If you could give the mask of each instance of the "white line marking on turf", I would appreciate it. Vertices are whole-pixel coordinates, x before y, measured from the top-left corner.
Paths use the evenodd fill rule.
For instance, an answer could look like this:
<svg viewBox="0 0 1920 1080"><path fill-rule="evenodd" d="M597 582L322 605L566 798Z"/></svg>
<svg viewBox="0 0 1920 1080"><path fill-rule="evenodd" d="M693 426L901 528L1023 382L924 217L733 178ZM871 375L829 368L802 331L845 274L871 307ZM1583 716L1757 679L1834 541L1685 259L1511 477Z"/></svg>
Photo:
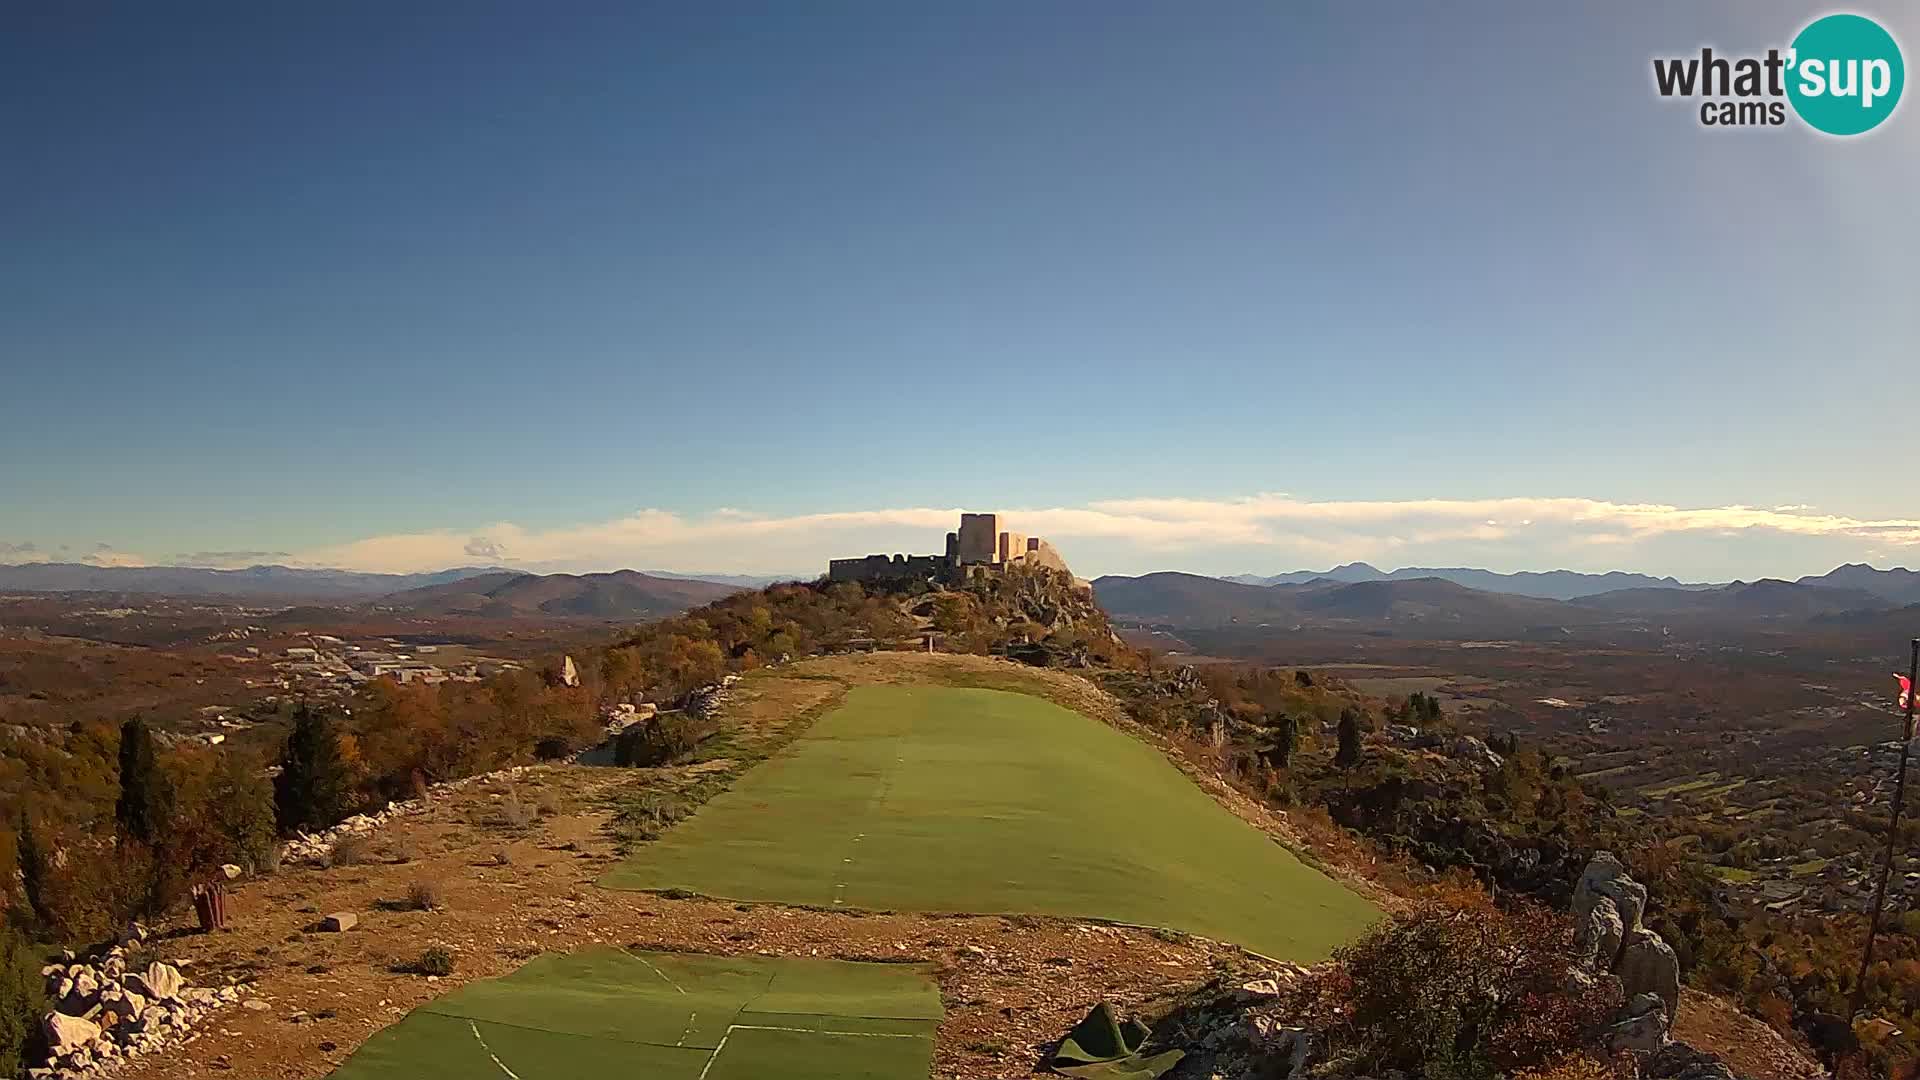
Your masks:
<svg viewBox="0 0 1920 1080"><path fill-rule="evenodd" d="M734 1025L729 1028L729 1033L736 1030L789 1032L819 1035L854 1037L896 1038L925 1038L925 1035L904 1033L885 1033L837 1031L788 1027L749 1025Z"/></svg>
<svg viewBox="0 0 1920 1080"><path fill-rule="evenodd" d="M730 1027L711 1054L705 1065L701 1071L697 1080L705 1080L712 1066L724 1048L732 1030Z"/></svg>
<svg viewBox="0 0 1920 1080"><path fill-rule="evenodd" d="M675 1045L678 1046L683 1046L694 1027L697 1019L697 1012L690 1012L689 1022L682 1035Z"/></svg>
<svg viewBox="0 0 1920 1080"><path fill-rule="evenodd" d="M515 1080L521 1080L518 1076L495 1055L478 1030L477 1024L470 1020L469 1025L474 1036L497 1067L507 1076Z"/></svg>
<svg viewBox="0 0 1920 1080"><path fill-rule="evenodd" d="M642 957L634 957L638 960L671 986L682 995L686 995L687 991L682 988L663 972Z"/></svg>

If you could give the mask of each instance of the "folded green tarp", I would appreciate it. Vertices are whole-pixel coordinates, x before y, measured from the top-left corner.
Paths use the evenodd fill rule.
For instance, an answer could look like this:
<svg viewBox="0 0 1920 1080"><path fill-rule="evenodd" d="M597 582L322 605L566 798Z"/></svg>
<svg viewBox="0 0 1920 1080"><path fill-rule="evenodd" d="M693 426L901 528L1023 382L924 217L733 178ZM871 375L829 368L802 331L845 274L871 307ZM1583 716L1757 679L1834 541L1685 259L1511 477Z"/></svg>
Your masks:
<svg viewBox="0 0 1920 1080"><path fill-rule="evenodd" d="M1139 1052L1150 1034L1149 1028L1135 1020L1118 1022L1107 1002L1096 1006L1065 1038L1046 1064L1057 1073L1086 1080L1154 1080L1167 1072L1185 1056L1182 1051L1174 1050L1143 1058Z"/></svg>

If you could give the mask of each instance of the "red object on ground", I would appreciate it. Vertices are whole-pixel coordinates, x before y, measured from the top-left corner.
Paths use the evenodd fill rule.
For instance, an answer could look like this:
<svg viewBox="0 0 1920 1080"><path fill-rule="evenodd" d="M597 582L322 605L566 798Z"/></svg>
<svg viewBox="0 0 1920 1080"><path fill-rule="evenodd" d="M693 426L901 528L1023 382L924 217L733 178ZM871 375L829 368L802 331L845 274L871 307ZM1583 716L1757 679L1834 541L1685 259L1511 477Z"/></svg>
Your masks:
<svg viewBox="0 0 1920 1080"><path fill-rule="evenodd" d="M224 928L226 921L226 902L227 894L219 884L195 885L193 892L193 900L202 932L210 932Z"/></svg>

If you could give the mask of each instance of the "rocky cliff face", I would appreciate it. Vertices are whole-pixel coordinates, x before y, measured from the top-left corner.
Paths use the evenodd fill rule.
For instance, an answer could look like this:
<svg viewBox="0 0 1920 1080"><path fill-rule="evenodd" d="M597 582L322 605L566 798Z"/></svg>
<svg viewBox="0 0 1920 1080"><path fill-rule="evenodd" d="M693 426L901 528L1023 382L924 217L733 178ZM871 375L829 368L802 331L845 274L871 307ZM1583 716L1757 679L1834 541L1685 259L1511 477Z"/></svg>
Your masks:
<svg viewBox="0 0 1920 1080"><path fill-rule="evenodd" d="M1609 975L1619 979L1628 1006L1606 1036L1606 1049L1651 1053L1670 1042L1668 1033L1679 1006L1679 964L1674 950L1654 931L1641 924L1648 898L1646 887L1632 878L1620 860L1610 852L1597 852L1577 882L1573 902L1576 952L1586 970L1577 974L1587 978Z"/></svg>

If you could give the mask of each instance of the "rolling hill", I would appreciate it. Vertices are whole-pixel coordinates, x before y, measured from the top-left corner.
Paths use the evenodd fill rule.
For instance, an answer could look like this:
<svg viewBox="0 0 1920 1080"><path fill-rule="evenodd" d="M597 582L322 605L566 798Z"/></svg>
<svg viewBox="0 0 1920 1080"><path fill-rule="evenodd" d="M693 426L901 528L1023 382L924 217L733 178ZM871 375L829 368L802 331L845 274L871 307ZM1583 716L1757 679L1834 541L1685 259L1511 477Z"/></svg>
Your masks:
<svg viewBox="0 0 1920 1080"><path fill-rule="evenodd" d="M1889 608L1892 604L1882 596L1860 589L1835 587L1769 579L1749 583L1737 582L1716 588L1692 591L1676 589L1640 588L1619 590L1575 600L1578 606L1624 614L1666 618L1681 617L1798 618Z"/></svg>
<svg viewBox="0 0 1920 1080"><path fill-rule="evenodd" d="M1115 576L1098 577L1093 583L1097 600L1112 615L1123 618L1184 623L1217 623L1242 618L1262 616L1281 610L1280 593L1273 588L1178 572L1158 572L1137 577Z"/></svg>
<svg viewBox="0 0 1920 1080"><path fill-rule="evenodd" d="M509 571L490 573L453 582L397 592L381 598L376 606L424 615L466 614L493 617L539 616L614 619L659 618L701 605L742 590L735 586L699 580L661 578L628 569L609 573L536 575Z"/></svg>
<svg viewBox="0 0 1920 1080"><path fill-rule="evenodd" d="M1319 579L1309 583L1257 586L1181 573L1159 573L1136 577L1104 577L1093 582L1098 600L1116 617L1149 622L1201 626L1240 622L1265 622L1327 626L1359 623L1437 627L1468 633L1520 633L1535 628L1612 621L1613 615L1557 601L1477 590L1438 578L1344 582Z"/></svg>
<svg viewBox="0 0 1920 1080"><path fill-rule="evenodd" d="M496 569L471 567L416 574L383 574L330 569L305 569L265 564L233 570L173 566L105 567L74 563L32 563L0 566L0 590L16 592L100 592L195 597L255 598L314 602L363 600L403 590L442 585L481 575L499 573Z"/></svg>
<svg viewBox="0 0 1920 1080"><path fill-rule="evenodd" d="M1798 584L1854 589L1872 593L1893 604L1906 605L1920 603L1920 572L1902 568L1879 570L1865 564L1845 564L1823 575L1798 578Z"/></svg>

